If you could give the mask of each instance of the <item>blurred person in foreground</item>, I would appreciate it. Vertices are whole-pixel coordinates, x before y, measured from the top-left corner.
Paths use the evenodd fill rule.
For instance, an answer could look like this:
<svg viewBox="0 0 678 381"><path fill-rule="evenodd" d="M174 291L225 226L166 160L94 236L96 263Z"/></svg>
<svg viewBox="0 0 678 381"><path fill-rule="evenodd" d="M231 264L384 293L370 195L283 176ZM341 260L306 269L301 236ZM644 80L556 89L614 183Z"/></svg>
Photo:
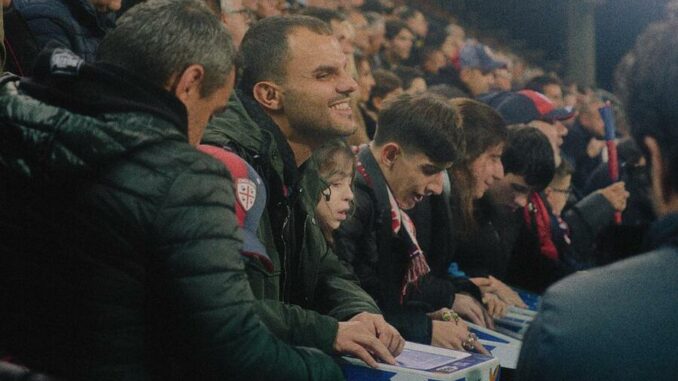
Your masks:
<svg viewBox="0 0 678 381"><path fill-rule="evenodd" d="M0 301L5 307L0 315L0 351L17 363L69 380L304 379L342 379L341 372L332 359L315 350L290 347L272 336L258 318L240 254L241 237L233 211L234 197L229 173L219 163L194 149L212 115L223 110L234 85L234 49L230 36L216 16L200 2L189 0L151 0L130 9L100 45L94 65L59 47L42 52L32 78L2 77L0 92L0 209Z"/></svg>
<svg viewBox="0 0 678 381"><path fill-rule="evenodd" d="M674 364L678 351L675 344L678 340L678 315L674 314L678 306L678 278L675 274L678 263L678 127L678 116L675 105L678 85L678 37L675 32L678 22L670 20L652 26L639 37L635 47L618 71L619 87L624 96L633 136L646 155L651 174L655 205L660 219L653 224L645 240L647 253L595 270L571 276L549 288L543 298L541 309L526 335L518 365L516 378L523 381L552 379L575 380L613 379L618 380L661 379L678 379L678 371Z"/></svg>

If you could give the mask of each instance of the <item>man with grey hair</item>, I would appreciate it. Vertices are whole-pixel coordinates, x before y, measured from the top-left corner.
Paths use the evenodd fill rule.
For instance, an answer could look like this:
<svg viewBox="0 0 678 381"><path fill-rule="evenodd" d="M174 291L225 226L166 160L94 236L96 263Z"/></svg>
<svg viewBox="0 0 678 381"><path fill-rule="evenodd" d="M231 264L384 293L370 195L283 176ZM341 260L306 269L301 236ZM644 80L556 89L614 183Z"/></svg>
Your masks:
<svg viewBox="0 0 678 381"><path fill-rule="evenodd" d="M222 164L194 149L210 117L225 106L234 84L233 45L228 32L204 4L195 0L151 0L130 9L99 47L96 64L88 64L65 48L53 48L39 56L34 77L22 79L6 75L0 79L0 225L0 356L67 380L107 380L342 379L342 373L332 359L318 351L290 347L271 335L253 311L253 298L240 256L241 239L234 213L234 198L230 177Z"/></svg>

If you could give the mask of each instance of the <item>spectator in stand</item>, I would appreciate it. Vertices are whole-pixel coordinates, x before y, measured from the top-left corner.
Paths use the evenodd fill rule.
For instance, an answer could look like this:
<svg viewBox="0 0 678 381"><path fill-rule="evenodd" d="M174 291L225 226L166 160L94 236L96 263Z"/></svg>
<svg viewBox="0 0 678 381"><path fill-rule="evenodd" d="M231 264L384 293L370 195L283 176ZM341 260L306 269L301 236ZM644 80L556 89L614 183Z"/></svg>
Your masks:
<svg viewBox="0 0 678 381"><path fill-rule="evenodd" d="M315 17L327 23L331 28L334 35L339 42L343 53L350 56L354 53L353 41L354 33L351 24L347 21L346 16L339 11L325 8L311 7L306 7L299 14Z"/></svg>
<svg viewBox="0 0 678 381"><path fill-rule="evenodd" d="M36 41L39 49L43 48L51 41L55 41L89 62L94 60L97 47L107 32L115 26L115 12L121 8L121 0L58 0L50 1L12 0L12 6L23 17Z"/></svg>
<svg viewBox="0 0 678 381"><path fill-rule="evenodd" d="M460 53L466 43L466 34L464 29L459 24L449 24L445 29L446 34L451 38L449 43L443 45L442 48L443 52L448 60L448 64L456 70L461 70L460 61Z"/></svg>
<svg viewBox="0 0 678 381"><path fill-rule="evenodd" d="M412 51L408 59L406 60L405 65L412 67L419 65L419 51L424 46L424 42L428 33L429 24L424 14L416 8L405 6L401 6L394 11L394 16L399 19L405 22L414 35Z"/></svg>
<svg viewBox="0 0 678 381"><path fill-rule="evenodd" d="M494 70L506 66L506 63L499 61L494 58L490 49L484 45L477 43L465 44L460 53L460 66L459 77L466 88L462 90L466 90L472 97L477 97L490 91L492 87L494 79Z"/></svg>
<svg viewBox="0 0 678 381"><path fill-rule="evenodd" d="M373 72L375 84L370 93L369 99L366 105L361 109L365 121L367 134L371 141L376 130L378 115L384 104L389 100L399 95L403 92L402 81L398 76L390 71L381 69Z"/></svg>
<svg viewBox="0 0 678 381"><path fill-rule="evenodd" d="M514 247L519 235L522 224L517 210L526 206L531 193L543 190L551 181L555 168L551 144L543 133L535 129L523 127L511 129L501 160L505 174L501 179L494 181L487 192L477 203L475 219L478 228L459 241L456 259L461 270L471 277L497 278L503 282L507 282L508 268Z"/></svg>
<svg viewBox="0 0 678 381"><path fill-rule="evenodd" d="M297 15L262 19L253 25L246 34L241 47L242 65L242 78L226 112L216 116L209 125L202 143L233 149L261 175L267 190L269 200L259 227L260 235L274 266L272 271L257 261L247 261L245 269L257 301L255 306L262 320L275 335L290 343L318 348L327 353L348 353L359 357L376 367L374 356L392 364L401 344L400 334L384 321L376 304L359 286L356 278L344 268L328 246L315 220L316 197L325 187L310 157L313 151L331 139L350 135L355 130L350 103L350 94L357 90L357 85L349 73L347 59L328 25L317 18Z"/></svg>
<svg viewBox="0 0 678 381"><path fill-rule="evenodd" d="M367 124L370 120L366 120L365 112L366 105L369 100L370 94L372 89L376 83L370 67L369 59L361 53L357 52L353 55L356 68L356 73L355 78L358 85L358 91L351 95L352 99L351 106L353 111L353 117L356 124L356 131L346 139L352 145L360 145L370 142L367 132Z"/></svg>
<svg viewBox="0 0 678 381"><path fill-rule="evenodd" d="M236 49L238 49L247 30L253 19L253 13L247 8L243 6L243 0L218 0L217 5L219 6L218 11L222 22L231 34Z"/></svg>
<svg viewBox="0 0 678 381"><path fill-rule="evenodd" d="M89 64L63 48L43 51L37 62L34 77L2 82L0 118L3 132L0 141L0 205L3 211L0 217L0 300L5 307L0 315L0 347L20 363L67 380L163 379L168 380L283 379L343 379L341 372L332 359L316 351L289 347L270 334L256 315L240 252L241 240L233 210L234 197L230 177L221 164L194 149L210 117L225 107L234 82L234 49L229 35L215 15L200 1L150 0L129 10L100 44L95 64Z"/></svg>
<svg viewBox="0 0 678 381"><path fill-rule="evenodd" d="M493 74L494 78L492 89L498 91L511 91L513 86L512 81L512 73L510 69L507 64L507 66L500 67L494 70Z"/></svg>
<svg viewBox="0 0 678 381"><path fill-rule="evenodd" d="M256 7L254 11L257 18L260 20L264 18L281 15L285 4L285 2L281 0L256 0Z"/></svg>
<svg viewBox="0 0 678 381"><path fill-rule="evenodd" d="M417 41L423 42L428 32L429 25L424 14L420 10L410 7L404 6L394 10L394 16L405 22L409 28L415 35L416 42Z"/></svg>
<svg viewBox="0 0 678 381"><path fill-rule="evenodd" d="M602 161L602 154L606 144L604 140L605 132L605 126L598 109L604 106L603 102L598 98L593 95L588 95L581 100L578 104L578 115L572 127L571 127L562 147L563 156L574 168L575 172L573 176L573 186L576 193L581 197L586 195L583 193L588 177Z"/></svg>
<svg viewBox="0 0 678 381"><path fill-rule="evenodd" d="M341 139L335 139L326 143L314 152L312 158L316 163L320 177L325 182L326 186L317 197L319 200L315 210L318 223L328 244L334 247L334 241L333 234L348 217L352 211L353 201L353 179L355 172L355 156L350 146Z"/></svg>
<svg viewBox="0 0 678 381"><path fill-rule="evenodd" d="M554 75L541 75L533 78L525 84L524 88L528 90L532 90L543 94L553 102L556 108L565 107L562 87L563 85L562 81Z"/></svg>
<svg viewBox="0 0 678 381"><path fill-rule="evenodd" d="M569 263L577 269L589 267L595 262L594 242L599 232L611 222L615 210L624 210L627 194L623 183L619 182L578 201L568 208L563 217L569 228L572 243L567 253ZM515 124L526 123L530 126L539 129L548 138L553 150L555 164L559 166L562 159L560 148L568 131L559 121L573 117L574 113L571 109L558 108L545 96L530 90L522 90L518 92L489 94L482 98L498 111L508 123ZM521 266L516 265L512 271L517 273L515 283L534 290L543 290L546 284L569 271L560 271L552 277L548 271L536 267L541 263L547 265L549 261L539 256L542 249L547 248L543 255L552 255L552 246L547 242L548 238L546 221L554 218L549 209L539 206L545 203L543 194L536 193L529 195L530 204L525 207L523 213L531 218L523 218L524 230L517 245L521 247L512 259L523 261ZM537 217L543 227L540 231L536 230ZM545 246L534 247L541 239ZM536 214L535 211L543 211L550 216Z"/></svg>
<svg viewBox="0 0 678 381"><path fill-rule="evenodd" d="M426 94L416 95L403 94L392 101L380 112L378 130L372 143L361 147L357 157L355 210L334 235L337 253L361 280L361 284L378 302L388 321L395 325L407 340L449 348L470 350L475 347L484 352L464 323L456 318L445 321L444 316L452 316L450 310L455 298L454 292L437 294L435 300L421 301L412 299L420 283L428 281L429 270L425 256L417 242L414 226L404 210L410 209L427 196L442 193L443 172L458 157L461 138L457 123L459 117L443 99Z"/></svg>
<svg viewBox="0 0 678 381"><path fill-rule="evenodd" d="M465 144L465 153L444 175L443 193L425 198L408 212L417 228L417 239L431 267L431 275L428 282L420 283L414 298L431 301L432 295L444 293L450 287L457 289L455 299L472 296L487 305L487 312L483 311L483 315L489 317L482 325L491 325L491 316L503 315L507 305L497 298L495 293L483 292L466 277L461 275L449 276L449 268L454 260L457 242L475 230L476 224L474 217L474 201L482 197L490 185L495 181L503 177L503 168L501 162L501 156L508 131L504 122L498 113L486 105L466 98L460 98L449 101L459 118Z"/></svg>
<svg viewBox="0 0 678 381"><path fill-rule="evenodd" d="M395 69L395 74L401 79L402 83L403 91L410 94L417 94L425 92L427 88L426 82L424 78L424 74L419 70L415 68L404 66Z"/></svg>
<svg viewBox="0 0 678 381"><path fill-rule="evenodd" d="M381 68L391 70L395 69L396 67L404 64L411 56L414 39L414 34L410 29L405 22L396 19L386 20L385 27L385 40L383 49L380 54L381 60Z"/></svg>
<svg viewBox="0 0 678 381"><path fill-rule="evenodd" d="M624 183L630 195L627 201L627 207L623 213L623 224L634 226L647 226L656 219L652 204L650 175L646 160L637 144L630 138L626 138L619 141L617 145L620 173L620 178ZM601 163L588 178L584 193L589 194L605 188L611 185L608 163Z"/></svg>
<svg viewBox="0 0 678 381"><path fill-rule="evenodd" d="M381 57L379 54L385 42L385 21L383 16L375 12L366 12L365 16L368 22L368 27L367 31L368 35L368 43L366 47L362 48L365 55L369 57L371 66L374 69L382 67Z"/></svg>
<svg viewBox="0 0 678 381"><path fill-rule="evenodd" d="M355 33L354 35L353 44L356 51L367 55L370 50L369 44L370 28L368 21L363 12L356 9L351 9L348 14L348 20L351 24Z"/></svg>
<svg viewBox="0 0 678 381"><path fill-rule="evenodd" d="M653 189L657 210L662 217L653 224L646 240L646 254L605 267L569 277L550 288L543 297L541 309L525 337L515 378L521 381L544 380L599 380L678 379L678 368L674 365L678 350L673 343L678 342L678 315L674 314L678 307L678 278L675 273L678 266L678 136L676 107L666 107L677 99L678 80L676 66L678 59L677 21L669 20L652 26L642 34L631 53L631 58L617 73L628 111L632 134L645 153L651 168ZM658 350L648 350L648 346L638 344L650 336ZM638 318L630 322L629 316Z"/></svg>

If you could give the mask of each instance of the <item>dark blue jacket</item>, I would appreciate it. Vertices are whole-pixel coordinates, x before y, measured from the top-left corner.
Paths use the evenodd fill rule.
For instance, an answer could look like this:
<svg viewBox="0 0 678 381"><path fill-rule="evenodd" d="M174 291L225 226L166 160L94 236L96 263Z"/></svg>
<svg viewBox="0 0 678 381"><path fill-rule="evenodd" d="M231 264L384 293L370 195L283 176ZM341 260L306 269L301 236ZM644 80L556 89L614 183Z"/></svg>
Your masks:
<svg viewBox="0 0 678 381"><path fill-rule="evenodd" d="M39 48L41 49L50 41L56 41L68 48L76 54L89 62L94 62L96 49L107 31L114 27L114 16L113 12L105 13L97 12L89 0L13 0L12 4L25 20L37 42Z"/></svg>
<svg viewBox="0 0 678 381"><path fill-rule="evenodd" d="M551 287L543 297L541 309L525 337L516 375L519 381L551 380L677 380L678 376L675 360L678 356L678 313L678 277L675 272L678 267L678 214L672 214L658 221L650 229L648 242L654 251L599 269L571 276Z"/></svg>

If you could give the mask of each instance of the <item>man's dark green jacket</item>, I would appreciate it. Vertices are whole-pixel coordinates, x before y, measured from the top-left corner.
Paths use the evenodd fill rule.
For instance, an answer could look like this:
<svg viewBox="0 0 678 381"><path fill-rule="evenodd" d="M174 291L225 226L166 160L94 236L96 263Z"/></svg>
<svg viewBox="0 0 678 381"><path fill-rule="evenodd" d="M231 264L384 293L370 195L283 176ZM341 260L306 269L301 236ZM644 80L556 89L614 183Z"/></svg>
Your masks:
<svg viewBox="0 0 678 381"><path fill-rule="evenodd" d="M70 380L280 380L343 379L342 373L330 357L316 350L291 347L271 335L254 312L253 299L240 254L241 240L233 209L234 198L229 174L221 164L188 145L186 108L170 93L125 76L115 67L82 65L67 74L44 73L44 83L36 80L7 81L0 88L0 271L0 351L22 364ZM51 62L77 62L75 57Z"/></svg>
<svg viewBox="0 0 678 381"><path fill-rule="evenodd" d="M274 266L273 272L268 272L262 264L250 260L246 267L254 295L259 299L258 310L263 320L276 335L295 345L311 346L331 353L338 326L337 321L346 320L361 312L381 313L372 298L360 288L354 275L347 270L328 246L314 217L314 209L326 184L318 176L316 162L309 160L298 169L289 145L273 122L253 99L240 91L232 96L227 111L211 120L203 139L203 143L230 148L251 164L264 179L269 197L266 210L259 225L259 235L266 248Z"/></svg>

